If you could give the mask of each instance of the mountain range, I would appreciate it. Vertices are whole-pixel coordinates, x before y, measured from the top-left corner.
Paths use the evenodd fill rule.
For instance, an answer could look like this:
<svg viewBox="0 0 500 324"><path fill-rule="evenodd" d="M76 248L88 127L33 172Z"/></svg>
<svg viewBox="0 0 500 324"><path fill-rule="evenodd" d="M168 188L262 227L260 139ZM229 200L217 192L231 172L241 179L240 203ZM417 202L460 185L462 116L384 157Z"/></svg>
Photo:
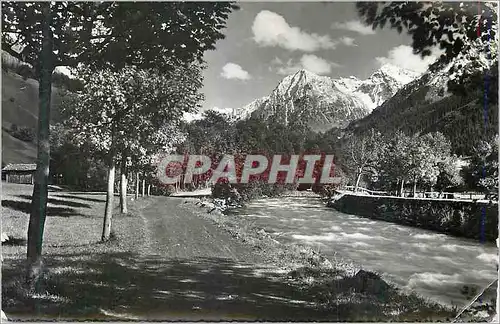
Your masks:
<svg viewBox="0 0 500 324"><path fill-rule="evenodd" d="M327 76L320 76L306 70L300 70L295 73L284 78L269 95L255 100L241 108L232 110L216 110L227 115L234 120L246 119L252 117L267 120L271 119L282 124L305 123L315 131L325 131L334 127L344 128L351 122L368 115L377 107L390 98L405 85L419 77L418 73L400 68L386 63L365 80L361 80L354 76L334 79Z"/></svg>

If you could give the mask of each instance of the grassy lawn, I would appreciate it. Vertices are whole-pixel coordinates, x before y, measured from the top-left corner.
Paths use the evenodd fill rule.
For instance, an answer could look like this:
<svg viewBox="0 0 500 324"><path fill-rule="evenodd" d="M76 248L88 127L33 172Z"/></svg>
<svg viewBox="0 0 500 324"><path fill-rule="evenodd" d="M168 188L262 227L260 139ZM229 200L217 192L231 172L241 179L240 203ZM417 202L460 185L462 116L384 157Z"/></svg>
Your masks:
<svg viewBox="0 0 500 324"><path fill-rule="evenodd" d="M27 291L22 287L31 197L33 186L7 183L2 183L2 232L8 234L10 243L2 244L3 267L2 286L2 308L7 314L28 313L47 313L47 309L62 309L71 299L78 300L78 292L61 291L61 286L57 290L53 282L73 276L78 276L80 281L84 281L83 274L86 276L97 270L86 267L87 262L108 254L136 253L144 240L142 220L134 215L147 202L147 198L130 205L130 214L120 216L116 207L113 219L113 239L107 243L100 243L105 202L105 194L92 194L49 190L48 213L45 224L43 251L45 268L43 281L47 286L41 288L42 292L37 294ZM115 197L115 204L118 205L118 197Z"/></svg>

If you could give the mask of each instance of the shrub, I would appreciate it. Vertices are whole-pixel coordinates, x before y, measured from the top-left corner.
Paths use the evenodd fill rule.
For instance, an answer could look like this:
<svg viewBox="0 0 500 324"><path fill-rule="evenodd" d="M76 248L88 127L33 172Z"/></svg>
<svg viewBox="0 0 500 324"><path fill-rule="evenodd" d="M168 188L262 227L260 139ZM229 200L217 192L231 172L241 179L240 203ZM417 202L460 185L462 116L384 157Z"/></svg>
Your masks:
<svg viewBox="0 0 500 324"><path fill-rule="evenodd" d="M296 189L296 184L270 184L265 180L255 180L248 183L231 184L226 182L222 182L215 184L212 188L212 194L213 198L226 199L230 202L235 202L239 203L246 201L263 197L276 197L288 191Z"/></svg>
<svg viewBox="0 0 500 324"><path fill-rule="evenodd" d="M171 185L159 185L161 186L157 186L154 192L154 193L158 195L169 196L173 193L175 192L175 186Z"/></svg>
<svg viewBox="0 0 500 324"><path fill-rule="evenodd" d="M17 66L15 70L15 72L21 76L22 76L23 80L27 80L29 78L34 78L34 74L33 70L30 66L25 64L20 64L22 65Z"/></svg>
<svg viewBox="0 0 500 324"><path fill-rule="evenodd" d="M35 133L34 129L27 127L20 127L18 130L17 135L16 137L21 140L27 142L32 142L35 138Z"/></svg>
<svg viewBox="0 0 500 324"><path fill-rule="evenodd" d="M227 182L220 182L215 184L212 188L212 196L213 198L222 199L227 199L230 197L231 189L231 185Z"/></svg>
<svg viewBox="0 0 500 324"><path fill-rule="evenodd" d="M34 129L29 127L18 127L17 125L13 124L8 132L14 137L23 141L27 142L31 142L35 139L36 135Z"/></svg>
<svg viewBox="0 0 500 324"><path fill-rule="evenodd" d="M336 186L332 184L315 184L312 186L312 190L313 192L318 194L325 198L330 198L334 195L336 187L338 186Z"/></svg>

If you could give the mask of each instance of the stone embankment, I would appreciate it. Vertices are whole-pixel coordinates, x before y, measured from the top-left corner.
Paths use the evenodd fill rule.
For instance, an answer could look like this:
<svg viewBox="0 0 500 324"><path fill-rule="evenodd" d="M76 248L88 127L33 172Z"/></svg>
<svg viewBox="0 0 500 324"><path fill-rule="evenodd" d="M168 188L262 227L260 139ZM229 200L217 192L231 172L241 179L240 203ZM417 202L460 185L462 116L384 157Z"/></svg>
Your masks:
<svg viewBox="0 0 500 324"><path fill-rule="evenodd" d="M329 202L328 206L332 207L341 212L369 218L422 228L461 237L494 242L498 237L498 203L486 201L468 201L437 199L421 199L394 197L345 194Z"/></svg>

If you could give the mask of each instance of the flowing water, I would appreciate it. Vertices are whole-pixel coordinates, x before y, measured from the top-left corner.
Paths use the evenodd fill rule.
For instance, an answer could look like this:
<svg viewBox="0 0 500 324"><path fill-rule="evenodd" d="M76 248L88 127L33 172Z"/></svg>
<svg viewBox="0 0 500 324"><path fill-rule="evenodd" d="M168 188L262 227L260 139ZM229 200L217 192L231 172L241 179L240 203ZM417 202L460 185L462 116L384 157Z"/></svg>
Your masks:
<svg viewBox="0 0 500 324"><path fill-rule="evenodd" d="M317 247L324 256L331 259L335 256L351 260L365 269L378 272L385 278L401 287L416 292L422 296L444 304L462 306L467 303L466 296L461 291L465 285L481 289L498 277L496 266L498 259L498 249L493 243L483 244L472 240L455 237L421 229L345 214L324 206L320 199L301 197L256 200L233 213L249 219L256 225L272 232L276 240L283 242L296 242Z"/></svg>

